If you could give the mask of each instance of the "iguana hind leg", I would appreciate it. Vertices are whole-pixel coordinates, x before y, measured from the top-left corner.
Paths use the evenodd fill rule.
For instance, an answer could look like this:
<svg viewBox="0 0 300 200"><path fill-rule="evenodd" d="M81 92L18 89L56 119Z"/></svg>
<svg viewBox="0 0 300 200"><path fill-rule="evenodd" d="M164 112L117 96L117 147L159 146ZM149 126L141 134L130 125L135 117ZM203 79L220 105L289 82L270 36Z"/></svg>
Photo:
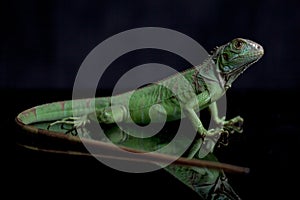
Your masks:
<svg viewBox="0 0 300 200"><path fill-rule="evenodd" d="M68 130L64 133L66 134L70 133L74 136L76 136L78 135L77 128L82 128L86 126L86 124L90 123L90 122L86 115L78 117L70 117L64 118L60 120L54 121L56 122L51 123L47 126L47 130L50 130L50 128L56 125L61 125L61 129L64 130ZM69 125L69 127L66 127L66 125Z"/></svg>
<svg viewBox="0 0 300 200"><path fill-rule="evenodd" d="M48 125L47 129L49 130L52 126L59 124L61 124L62 128L62 130L64 125L69 125L73 126L65 133L69 133L78 128L82 128L84 127L92 121L95 121L99 123L106 124L110 124L118 122L121 122L127 119L128 113L126 108L122 105L114 105L114 106L97 109L96 110L95 112L76 117L69 117L59 120L56 121Z"/></svg>
<svg viewBox="0 0 300 200"><path fill-rule="evenodd" d="M85 126L87 122L88 123L90 122L86 119L86 115L85 117L69 117L61 119L49 124L47 127L48 131L50 128L51 127L55 125L60 124L61 124L62 130L64 125L73 125L74 127L78 127Z"/></svg>
<svg viewBox="0 0 300 200"><path fill-rule="evenodd" d="M115 105L113 106L107 107L98 109L97 108L95 113L93 113L89 114L88 117L89 118L93 120L97 120L100 123L106 124L110 124L125 121L128 117L129 113L127 108L123 105Z"/></svg>

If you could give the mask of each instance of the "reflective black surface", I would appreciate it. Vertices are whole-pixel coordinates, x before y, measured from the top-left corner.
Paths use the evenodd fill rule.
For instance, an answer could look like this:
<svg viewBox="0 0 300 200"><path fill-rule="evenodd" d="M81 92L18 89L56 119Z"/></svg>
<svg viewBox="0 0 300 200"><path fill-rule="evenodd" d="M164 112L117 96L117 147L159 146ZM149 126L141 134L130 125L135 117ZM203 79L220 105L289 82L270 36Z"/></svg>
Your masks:
<svg viewBox="0 0 300 200"><path fill-rule="evenodd" d="M291 182L296 179L298 167L296 163L298 156L300 141L298 122L299 107L297 105L299 92L287 91L257 91L245 90L241 91L233 89L227 93L227 117L238 115L244 116L244 133L231 138L229 146L216 150L216 155L220 161L233 164L250 167L251 171L249 175L233 174L227 174L229 182L239 195L244 199L273 198L277 199L281 196L290 197L296 193L297 185ZM27 188L28 193L23 195L30 197L40 197L37 193L28 191L35 189L54 196L61 195L75 197L77 192L83 193L89 197L95 194L100 197L109 195L118 198L125 198L140 199L145 195L150 198L165 197L176 197L180 195L185 198L194 199L199 197L192 191L163 170L144 174L131 174L116 171L102 164L93 158L57 155L31 151L16 147L14 159L14 174L16 178L15 182L17 188ZM28 108L45 103L72 98L70 90L13 90L1 92L11 99L4 108L9 117L3 120L8 125L5 131L11 133L17 128L13 120L18 113ZM108 188L116 192L111 193ZM31 185L27 181L31 179Z"/></svg>
<svg viewBox="0 0 300 200"><path fill-rule="evenodd" d="M15 139L16 127L14 119L19 112L31 107L50 102L71 99L74 81L81 63L91 50L101 42L113 35L132 28L151 26L169 28L183 33L197 41L208 51L236 37L249 38L261 44L265 50L264 57L243 74L228 94L228 117L240 115L245 119L243 134L232 138L228 147L217 150L216 154L221 161L252 168L250 175L228 174L229 181L238 194L244 199L272 198L277 199L292 199L292 195L297 194L299 189L297 182L298 169L297 162L300 143L299 134L299 91L300 85L299 48L300 44L299 11L299 1L291 0L255 0L240 1L236 0L220 1L177 1L171 0L161 1L145 0L137 2L119 1L43 1L30 0L26 1L4 1L0 14L3 19L3 37L1 37L0 82L2 106L1 111L3 132L2 136ZM15 193L23 198L65 197L71 199L81 195L87 199L93 196L103 199L102 194L111 198L130 198L134 199L168 197L190 199L199 199L196 194L163 170L147 174L129 174L116 171L103 165L93 158L66 156L29 151L15 146L13 141L14 155L14 162L5 162L3 166L8 166L12 171L9 175L13 176ZM189 67L178 56L165 53L145 50L131 55L126 55L113 63L103 80L105 89L111 89L120 76L133 66L151 62L156 62L168 65L180 71ZM4 154L10 156L11 148L6 148L7 142L3 139L2 145L7 149Z"/></svg>

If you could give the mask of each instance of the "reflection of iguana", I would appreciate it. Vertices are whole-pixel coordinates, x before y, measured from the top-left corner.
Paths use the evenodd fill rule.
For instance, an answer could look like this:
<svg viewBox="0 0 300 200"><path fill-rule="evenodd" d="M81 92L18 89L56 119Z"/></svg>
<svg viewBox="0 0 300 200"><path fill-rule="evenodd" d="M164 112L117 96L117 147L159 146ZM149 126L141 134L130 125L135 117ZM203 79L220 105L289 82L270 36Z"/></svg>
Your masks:
<svg viewBox="0 0 300 200"><path fill-rule="evenodd" d="M190 158L200 158L196 154L203 145L206 138L217 138L224 131L223 129L209 130L205 129L196 112L208 107L211 112L212 118L216 123L227 128L231 131L239 130L234 123L242 121L242 118L238 117L228 121L218 116L218 112L216 101L222 97L237 77L252 64L262 57L264 51L262 47L258 44L249 40L238 38L226 44L217 48L213 53L203 64L199 65L159 82L134 91L111 97L103 97L92 99L85 99L81 100L69 101L47 104L35 107L24 112L17 116L17 120L25 124L29 124L46 121L55 121L50 126L61 123L64 124L71 124L74 128L83 127L91 120L95 120L95 115L99 123L108 124L119 122L132 122L130 119L139 124L147 124L153 121L159 122L165 119L168 121L176 120L181 118L181 110L191 122L200 137L194 142L187 155ZM183 167L170 165L166 169L205 198L202 194L206 193L203 189L203 176L209 176L220 177L218 181L214 179L215 190L225 187L221 179L223 176L219 174L214 176L212 171L209 171L205 168L199 168ZM213 145L209 145L208 154L205 158L210 155L216 141L210 139L207 141L213 141ZM131 94L129 105L125 105L126 100ZM217 185L222 183L223 185L218 188ZM95 108L97 113L92 113ZM73 117L73 113L76 113L76 117ZM153 106L158 104L162 106Z"/></svg>
<svg viewBox="0 0 300 200"><path fill-rule="evenodd" d="M193 190L199 195L201 199L226 199L235 200L240 199L239 197L231 187L228 182L226 176L222 170L217 170L204 167L181 166L181 165L172 164L167 166L162 165L164 169L182 182ZM126 125L126 130L130 135L125 138L125 140L122 136L124 131L117 126L104 126L103 129L105 133L109 140L118 145L135 149L148 152L149 151L153 152L158 149L163 145L167 145L172 138L172 132L166 131L162 131L154 136L150 138L139 138L131 136L136 134L134 132L138 131L139 134L143 134L147 135L147 132L142 132L131 127ZM209 153L203 158L201 158L201 161L210 161L218 163L217 159L213 153ZM185 143L186 138L181 138L181 140L177 142L176 147L181 146L181 143ZM193 159L199 159L199 154L196 154ZM165 154L171 154L175 152L161 152ZM150 132L152 130L146 130Z"/></svg>
<svg viewBox="0 0 300 200"><path fill-rule="evenodd" d="M119 122L133 121L140 124L146 124L152 121L160 121L166 119L169 121L181 118L181 111L183 110L184 114L191 122L201 137L195 142L190 150L188 157L191 159L200 148L203 142L203 138L213 138L220 135L223 131L222 129L214 130L206 130L195 112L207 107L211 110L212 119L219 125L227 125L232 124L232 121L225 121L225 118L219 118L216 102L219 98L223 96L234 80L248 67L262 57L264 51L262 47L258 44L249 40L238 38L226 44L217 48L211 56L201 65L192 68L159 82L135 91L111 97L104 97L96 98L94 101L90 99L86 99L72 107L72 101L66 101L62 103L56 103L35 107L33 112L29 112L23 122L28 124L40 121L61 120L54 123L73 123L75 127L84 126L94 115L90 114L96 107L96 115L99 123L109 124ZM81 113L83 117L72 117L74 113ZM209 145L208 151L211 151L214 145ZM130 96L129 105L125 105ZM236 118L235 121L241 121L241 118ZM148 111L151 110L151 119ZM153 106L158 104L162 106Z"/></svg>

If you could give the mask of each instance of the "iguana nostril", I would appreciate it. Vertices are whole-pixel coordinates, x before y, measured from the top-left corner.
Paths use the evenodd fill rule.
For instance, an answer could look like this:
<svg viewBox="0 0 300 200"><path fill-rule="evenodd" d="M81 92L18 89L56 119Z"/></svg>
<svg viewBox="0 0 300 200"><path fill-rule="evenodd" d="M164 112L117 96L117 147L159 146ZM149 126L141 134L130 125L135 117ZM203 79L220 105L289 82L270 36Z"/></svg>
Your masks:
<svg viewBox="0 0 300 200"><path fill-rule="evenodd" d="M260 45L259 44L257 49L262 53L260 54L264 54L264 48Z"/></svg>

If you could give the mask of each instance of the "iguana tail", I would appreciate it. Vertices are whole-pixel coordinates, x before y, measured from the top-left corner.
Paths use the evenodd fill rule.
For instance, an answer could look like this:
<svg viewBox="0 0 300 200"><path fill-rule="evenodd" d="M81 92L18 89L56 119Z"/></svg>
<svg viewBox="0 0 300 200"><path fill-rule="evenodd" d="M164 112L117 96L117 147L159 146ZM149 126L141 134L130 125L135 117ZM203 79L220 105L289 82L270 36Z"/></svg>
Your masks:
<svg viewBox="0 0 300 200"><path fill-rule="evenodd" d="M109 98L103 97L98 98L91 98L75 100L62 101L51 103L43 104L29 109L22 112L17 116L17 120L25 124L30 124L40 122L57 120L69 117L78 116L86 114L93 112L95 108L105 107L109 105Z"/></svg>

